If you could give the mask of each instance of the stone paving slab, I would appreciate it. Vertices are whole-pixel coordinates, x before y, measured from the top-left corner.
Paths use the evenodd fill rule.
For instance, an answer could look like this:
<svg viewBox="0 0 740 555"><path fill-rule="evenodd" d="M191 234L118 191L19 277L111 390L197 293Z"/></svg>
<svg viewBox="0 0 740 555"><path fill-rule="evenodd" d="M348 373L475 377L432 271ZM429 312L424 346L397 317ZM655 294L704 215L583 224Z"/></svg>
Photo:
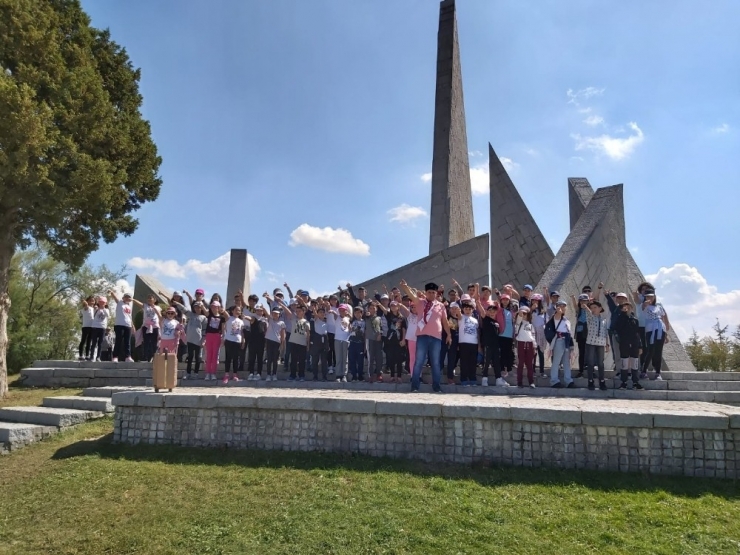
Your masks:
<svg viewBox="0 0 740 555"><path fill-rule="evenodd" d="M16 422L46 426L65 427L74 425L102 416L101 412L59 408L30 406L23 406L19 407L12 407L0 408L0 421Z"/></svg>
<svg viewBox="0 0 740 555"><path fill-rule="evenodd" d="M58 431L56 427L10 422L0 422L0 454L6 454L46 437Z"/></svg>
<svg viewBox="0 0 740 555"><path fill-rule="evenodd" d="M110 397L115 393L127 391L149 391L152 389L142 386L106 386L102 387L95 387L85 388L83 391L83 396L90 397Z"/></svg>
<svg viewBox="0 0 740 555"><path fill-rule="evenodd" d="M71 409L92 411L101 412L113 412L113 407L110 397L69 396L57 396L53 397L47 397L43 399L42 405L45 407L66 408Z"/></svg>
<svg viewBox="0 0 740 555"><path fill-rule="evenodd" d="M200 388L179 388L171 393L161 393L134 391L115 393L111 399L116 406L178 407L259 408L278 410L305 410L410 416L424 416L437 417L468 413L483 418L509 418L514 421L562 423L567 424L595 424L601 422L613 425L672 428L721 429L740 428L740 408L709 403L685 401L658 401L614 399L554 398L533 398L510 396L476 396L455 394L370 392L366 391L285 389L274 390L250 388L216 388L205 391Z"/></svg>

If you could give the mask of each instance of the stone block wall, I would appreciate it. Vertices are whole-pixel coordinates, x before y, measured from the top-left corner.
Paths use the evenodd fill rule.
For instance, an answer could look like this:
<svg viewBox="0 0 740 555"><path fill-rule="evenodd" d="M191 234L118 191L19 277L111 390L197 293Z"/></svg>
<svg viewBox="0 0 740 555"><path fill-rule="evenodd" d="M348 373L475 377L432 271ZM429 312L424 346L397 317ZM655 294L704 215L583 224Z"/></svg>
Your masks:
<svg viewBox="0 0 740 555"><path fill-rule="evenodd" d="M423 288L426 283L431 281L440 284L445 284L445 288L449 290L451 286L451 279L456 279L464 289L468 282L478 282L482 284L488 282L488 260L489 238L488 234L484 234L391 271L356 285L365 287L371 295L375 290L382 292L383 283L389 288L398 285L401 279L405 279L411 287Z"/></svg>
<svg viewBox="0 0 740 555"><path fill-rule="evenodd" d="M613 411L561 410L551 407L514 407L435 402L416 398L405 402L358 399L255 398L239 396L147 395L134 399L131 393L114 394L115 414L114 439L118 442L246 449L266 449L352 453L450 463L491 463L528 467L549 467L654 473L729 478L738 477L738 447L740 443L740 422L736 416L712 414L631 413L619 414Z"/></svg>

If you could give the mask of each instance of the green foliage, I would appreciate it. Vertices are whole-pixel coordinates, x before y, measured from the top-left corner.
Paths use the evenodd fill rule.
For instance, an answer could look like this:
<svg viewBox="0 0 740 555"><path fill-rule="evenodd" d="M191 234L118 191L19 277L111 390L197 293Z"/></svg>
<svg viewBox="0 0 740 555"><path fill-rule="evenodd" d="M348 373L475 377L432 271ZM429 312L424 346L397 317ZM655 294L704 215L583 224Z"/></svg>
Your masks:
<svg viewBox="0 0 740 555"><path fill-rule="evenodd" d="M95 268L86 265L78 270L73 270L52 259L43 247L19 252L14 257L11 264L10 296L12 303L8 325L9 344L7 355L7 362L10 373L18 372L35 360L58 359L70 359L78 343L80 333L79 300L93 294L106 292L116 281L125 277L124 269L114 272L103 266Z"/></svg>
<svg viewBox="0 0 740 555"><path fill-rule="evenodd" d="M33 239L46 242L54 258L74 267L81 266L89 253L97 249L100 239L110 243L120 234L129 235L137 228L137 221L129 214L143 203L157 199L161 183L157 173L161 162L150 136L150 126L139 114L142 98L138 91L140 72L132 67L125 50L111 40L110 33L93 28L77 0L0 0L0 145L0 233L9 231L17 246L28 247Z"/></svg>
<svg viewBox="0 0 740 555"><path fill-rule="evenodd" d="M688 342L684 346L689 357L697 370L718 371L727 371L740 370L740 326L733 332L732 336L728 337L729 326L722 326L719 321L713 326L715 337L708 336L700 338L694 329Z"/></svg>

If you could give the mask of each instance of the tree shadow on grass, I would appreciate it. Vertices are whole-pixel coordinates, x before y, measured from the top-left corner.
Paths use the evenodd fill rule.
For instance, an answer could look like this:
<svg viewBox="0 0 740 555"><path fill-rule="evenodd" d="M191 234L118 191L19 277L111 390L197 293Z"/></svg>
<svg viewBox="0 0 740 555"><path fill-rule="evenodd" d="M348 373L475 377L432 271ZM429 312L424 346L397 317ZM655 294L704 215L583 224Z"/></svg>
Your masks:
<svg viewBox="0 0 740 555"><path fill-rule="evenodd" d="M562 487L579 486L605 492L650 493L663 492L680 497L695 498L710 495L729 500L740 499L740 482L733 480L676 476L663 476L610 471L509 467L482 464L468 465L445 463L427 463L420 461L341 453L272 451L255 449L241 450L217 447L209 448L182 447L173 445L119 444L112 443L112 433L95 439L80 441L57 450L52 458L58 460L86 456L95 456L106 459L142 462L160 462L173 465L234 466L271 469L283 468L296 470L329 472L398 473L424 478L438 478L448 480L472 480L485 487L496 487L512 485L533 485Z"/></svg>

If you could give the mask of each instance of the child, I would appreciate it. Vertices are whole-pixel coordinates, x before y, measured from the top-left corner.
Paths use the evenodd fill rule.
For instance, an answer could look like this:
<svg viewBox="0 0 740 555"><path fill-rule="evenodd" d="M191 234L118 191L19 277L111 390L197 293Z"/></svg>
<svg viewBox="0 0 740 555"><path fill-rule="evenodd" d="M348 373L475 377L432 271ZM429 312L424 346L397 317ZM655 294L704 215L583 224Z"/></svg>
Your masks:
<svg viewBox="0 0 740 555"><path fill-rule="evenodd" d="M157 352L157 347L160 333L159 324L162 317L161 310L156 304L156 297L151 293L147 298L147 303L146 305L135 299L132 301L143 309L143 359L147 362L151 361L155 352ZM175 349L170 352L176 353L176 345Z"/></svg>
<svg viewBox="0 0 740 555"><path fill-rule="evenodd" d="M315 316L310 323L310 353L311 367L315 381L319 381L319 367L321 370L321 374L324 381L327 379L327 356L329 351L328 328L328 324L326 316L326 308L323 303L315 311Z"/></svg>
<svg viewBox="0 0 740 555"><path fill-rule="evenodd" d="M350 307L346 303L338 304L337 309L331 308L329 312L329 316L334 322L335 328L334 347L336 364L335 371L336 381L344 383L347 382L347 365L349 342L349 337L351 332L350 311Z"/></svg>
<svg viewBox="0 0 740 555"><path fill-rule="evenodd" d="M180 342L180 337L184 330L182 325L177 318L177 312L174 306L168 306L165 312L165 317L161 324L160 332L161 336L158 352L162 353L166 352L168 353L177 354L177 350Z"/></svg>
<svg viewBox="0 0 740 555"><path fill-rule="evenodd" d="M460 382L462 386L467 387L477 384L476 369L479 340L479 326L478 321L473 315L474 306L471 299L462 302L462 315L459 321L459 343L460 365Z"/></svg>
<svg viewBox="0 0 740 555"><path fill-rule="evenodd" d="M600 302L592 299L588 304L590 311L587 317L587 334L585 350L585 365L587 370L588 382L588 390L595 390L594 375L594 365L598 365L598 371L600 386L600 390L607 391L605 380L604 365L605 352L609 352L609 346L607 340L608 333L606 320L602 316L604 310Z"/></svg>
<svg viewBox="0 0 740 555"><path fill-rule="evenodd" d="M336 359L335 347L334 343L335 339L336 323L335 319L331 316L330 312L333 308L335 310L338 308L339 302L336 295L329 295L329 305L326 309L326 316L328 335L328 351L327 355L328 375L333 375L337 364Z"/></svg>
<svg viewBox="0 0 740 555"><path fill-rule="evenodd" d="M186 321L185 334L187 345L187 365L186 374L182 379L189 379L190 377L193 365L193 360L195 360L195 369L194 374L197 379L201 362L201 352L207 321L206 312L202 301L195 301L191 303L192 310L186 310L185 306L175 302L175 306L179 306L182 311L186 314L187 319ZM185 291L184 292L190 299L190 295ZM196 297L198 296L196 291Z"/></svg>
<svg viewBox="0 0 740 555"><path fill-rule="evenodd" d="M493 368L495 380L495 385L501 387L508 387L509 384L502 378L501 373L499 337L499 326L497 318L497 312L499 309L498 301L493 301L492 303L484 307L479 298L477 303L479 315L483 315L480 322L481 338L481 349L484 355L483 375L481 385L487 387L489 383L488 377L489 367Z"/></svg>
<svg viewBox="0 0 740 555"><path fill-rule="evenodd" d="M576 301L575 296L571 296L576 312L576 321L575 338L578 348L578 360L579 366L577 378L583 377L585 366L586 341L588 332L587 327L587 321L590 311L588 305L590 298L588 293L581 293ZM590 291L590 287L585 288Z"/></svg>
<svg viewBox="0 0 740 555"><path fill-rule="evenodd" d="M444 340L441 348L442 354L446 354L447 360L447 373L448 385L454 385L454 370L457 365L459 356L459 323L462 316L460 305L456 302L449 303L448 316L448 324L450 329L451 339L451 343L448 347ZM463 298L467 298L467 302L472 302L468 295L463 295ZM477 386L477 377L474 382ZM443 333L443 339L445 339L445 333Z"/></svg>
<svg viewBox="0 0 740 555"><path fill-rule="evenodd" d="M383 349L383 340L382 319L377 314L377 307L379 303L376 300L367 305L367 315L365 319L365 326L367 342L368 356L368 377L371 382L378 381L382 381Z"/></svg>
<svg viewBox="0 0 740 555"><path fill-rule="evenodd" d="M648 367L651 363L655 372L655 380L662 380L661 374L662 358L664 343L669 341L667 333L670 329L670 325L667 314L662 304L658 302L653 289L646 289L644 292L644 301L641 307L645 329L645 334L647 349L647 353L643 358L642 372L641 377L647 378L647 371Z"/></svg>
<svg viewBox="0 0 740 555"><path fill-rule="evenodd" d="M107 299L104 297L99 297L96 303L97 305L94 311L92 321L92 341L90 353L90 359L94 356L97 362L101 362L101 356L105 331L108 325L109 314L107 308Z"/></svg>
<svg viewBox="0 0 740 555"><path fill-rule="evenodd" d="M348 355L349 363L349 373L352 381L363 381L363 372L365 345L365 332L366 324L363 318L363 309L360 305L354 308L354 318L351 323L349 337Z"/></svg>
<svg viewBox="0 0 740 555"><path fill-rule="evenodd" d="M535 331L536 354L539 360L540 377L545 377L544 363L545 353L547 346L544 330L547 318L546 311L543 304L543 296L540 294L533 294L531 297L531 303L530 308L532 315L532 321Z"/></svg>
<svg viewBox="0 0 740 555"><path fill-rule="evenodd" d="M232 308L232 313L226 322L222 341L225 351L225 370L223 383L227 384L229 380L228 376L230 367L232 369L232 381L239 381L237 374L239 358L244 341L243 328L244 330L244 323L241 318L241 306L236 306Z"/></svg>
<svg viewBox="0 0 740 555"><path fill-rule="evenodd" d="M631 370L631 374L633 385L633 389L638 390L643 389L638 377L640 361L639 357L642 353L639 321L631 310L631 304L627 302L620 304L620 313L614 325L614 329L619 339L619 350L621 358L621 384L619 389L627 389L628 370Z"/></svg>
<svg viewBox="0 0 740 555"><path fill-rule="evenodd" d="M81 340L78 349L78 360L84 360L88 361L92 360L91 349L93 330L93 317L95 301L93 296L91 296L81 302L82 306L80 311L80 315L82 326Z"/></svg>
<svg viewBox="0 0 740 555"><path fill-rule="evenodd" d="M104 348L101 357L101 361L111 361L113 351L115 344L115 336L113 332L113 329L109 327L105 332L104 341Z"/></svg>
<svg viewBox="0 0 740 555"><path fill-rule="evenodd" d="M121 354L125 357L125 362L133 362L133 358L131 358L131 335L135 330L132 320L132 297L129 293L125 293L120 301L113 291L108 291L109 295L113 298L116 303L116 307L115 324L114 329L116 338L112 361L117 363Z"/></svg>
<svg viewBox="0 0 740 555"><path fill-rule="evenodd" d="M260 305L254 305L254 312L247 312L247 316L242 318L246 323L248 319L250 330L246 332L245 341L248 339L248 359L247 370L249 374L248 380L253 381L260 381L263 367L266 335L268 324L267 311ZM255 362L257 367L255 373Z"/></svg>
<svg viewBox="0 0 740 555"><path fill-rule="evenodd" d="M390 305L391 309L390 314L388 334L386 340L388 363L391 379L391 383L401 383L401 374L404 360L403 351L405 344L405 320L400 314L398 309L399 303L396 301L391 301Z"/></svg>
<svg viewBox="0 0 740 555"><path fill-rule="evenodd" d="M509 372L513 370L514 313L512 313L513 306L511 302L511 298L509 294L504 294L499 297L500 306L496 312L496 316L498 324L499 336L500 359L502 368L502 378L507 377Z"/></svg>
<svg viewBox="0 0 740 555"><path fill-rule="evenodd" d="M216 380L216 374L219 358L219 351L227 317L226 313L222 310L220 301L213 301L210 306L207 319L206 330L203 345L206 350L206 380Z"/></svg>
<svg viewBox="0 0 740 555"><path fill-rule="evenodd" d="M265 341L267 360L267 372L266 381L277 381L276 375L279 358L280 349L285 344L285 323L280 319L281 309L277 304L273 304L271 311L270 318L267 323L265 337Z"/></svg>
<svg viewBox="0 0 740 555"><path fill-rule="evenodd" d="M570 323L565 315L567 304L564 300L559 300L555 303L556 308L553 316L546 325L546 335L549 329L553 338L549 346L552 356L552 362L550 378L552 388L561 388L562 385L559 379L559 370L561 363L564 370L564 379L567 388L574 388L575 385L571 376L571 356L574 344L572 336Z"/></svg>
<svg viewBox="0 0 740 555"><path fill-rule="evenodd" d="M534 377L535 337L535 330L532 321L532 314L528 307L522 305L519 310L516 327L517 354L518 358L517 371L517 387L523 387L523 367L526 363L528 382L530 388L535 388Z"/></svg>
<svg viewBox="0 0 740 555"><path fill-rule="evenodd" d="M288 341L290 354L290 372L289 381L305 382L305 374L307 355L310 339L310 324L305 318L305 310L303 306L298 305L292 310L284 307L284 312L289 313L293 318L293 327Z"/></svg>
<svg viewBox="0 0 740 555"><path fill-rule="evenodd" d="M402 315L404 315L406 319L406 328L405 341L407 349L407 357L409 373L413 370L415 364L416 344L416 332L418 328L418 317L416 313L416 305L408 299L406 301L410 303L408 307L403 303L399 305L399 309Z"/></svg>

